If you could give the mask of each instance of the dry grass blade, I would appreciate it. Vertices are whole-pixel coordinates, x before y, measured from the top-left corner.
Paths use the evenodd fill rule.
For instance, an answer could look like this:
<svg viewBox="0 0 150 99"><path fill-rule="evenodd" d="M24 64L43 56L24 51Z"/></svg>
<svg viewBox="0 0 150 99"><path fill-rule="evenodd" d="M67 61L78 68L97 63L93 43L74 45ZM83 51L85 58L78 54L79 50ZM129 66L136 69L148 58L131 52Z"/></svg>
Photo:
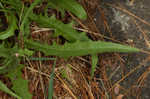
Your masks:
<svg viewBox="0 0 150 99"><path fill-rule="evenodd" d="M137 66L124 76L112 86L109 90L109 93L116 85L117 84L118 84L124 80L126 78L136 71L136 70L141 68L144 64L150 60L150 57L148 57L142 62L140 62L142 63Z"/></svg>
<svg viewBox="0 0 150 99"><path fill-rule="evenodd" d="M144 31L136 21L136 20L133 19L135 24L136 24L137 27L143 35L145 42L148 48L150 48L150 46L149 39L147 35Z"/></svg>
<svg viewBox="0 0 150 99"><path fill-rule="evenodd" d="M70 94L74 99L78 99L73 93L70 89L65 83L59 76L56 72L55 74L56 76L61 82L64 86L64 87Z"/></svg>
<svg viewBox="0 0 150 99"><path fill-rule="evenodd" d="M124 43L114 39L107 36L105 36L97 32L95 32L88 30L80 28L74 27L74 29L82 31L90 34L104 38L108 39L121 44L125 44Z"/></svg>
<svg viewBox="0 0 150 99"><path fill-rule="evenodd" d="M43 79L44 78L40 75L39 74L40 82L43 94L45 94L45 89ZM42 64L40 60L39 62L39 66L37 63L38 70L41 70L42 68ZM38 56L39 54L39 58L41 58L41 53L39 51ZM45 97L43 98L45 99Z"/></svg>

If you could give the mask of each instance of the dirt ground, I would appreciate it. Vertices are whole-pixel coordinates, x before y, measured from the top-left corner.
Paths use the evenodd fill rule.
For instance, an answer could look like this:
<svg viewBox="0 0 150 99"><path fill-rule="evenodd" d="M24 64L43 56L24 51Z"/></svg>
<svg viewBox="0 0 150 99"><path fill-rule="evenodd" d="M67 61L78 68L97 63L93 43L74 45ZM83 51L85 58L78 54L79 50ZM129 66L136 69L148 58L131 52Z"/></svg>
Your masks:
<svg viewBox="0 0 150 99"><path fill-rule="evenodd" d="M135 47L147 50L149 50L150 46L149 44L150 32L150 23L149 25L150 19L149 21L150 15L150 6L149 8L150 1L148 0L134 0L130 1L126 0L103 0L104 5L102 7L101 3L100 6L106 11L105 15L108 21L107 21L110 27L112 33L112 37L122 42L127 42L134 45ZM144 65L120 83L123 86L127 89L131 89L132 90L131 93L133 92L133 94L129 95L123 99L150 99L150 86L149 88L150 80L150 75L149 77L147 73L146 79L142 76L144 80L143 85L139 86L139 77L149 68L150 64L150 62L148 62L141 65ZM142 63L148 56L148 55L141 53L137 53L139 54L131 54L127 56L123 57L122 57L124 61L124 70L125 74L130 71L136 68L136 66ZM117 71L112 78L112 82L119 81L117 80L121 79L122 72L121 68L117 70ZM97 25L102 32L104 32L105 31L101 29L101 24L100 26L99 21L102 21L98 18L101 16L99 13L96 13L95 20ZM141 93L139 93L137 92L138 88L141 88ZM135 89L130 87L134 85ZM116 64L119 66L121 66L121 64Z"/></svg>

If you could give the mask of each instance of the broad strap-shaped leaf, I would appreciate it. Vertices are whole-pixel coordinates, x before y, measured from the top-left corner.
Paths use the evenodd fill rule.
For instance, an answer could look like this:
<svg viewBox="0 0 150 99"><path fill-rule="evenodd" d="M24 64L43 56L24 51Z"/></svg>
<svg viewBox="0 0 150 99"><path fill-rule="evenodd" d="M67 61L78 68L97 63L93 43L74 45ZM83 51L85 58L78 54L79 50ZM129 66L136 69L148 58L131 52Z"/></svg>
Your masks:
<svg viewBox="0 0 150 99"><path fill-rule="evenodd" d="M22 76L22 72L21 71L24 66L22 65L18 65L18 67L14 70L10 72L9 72L7 76L10 78L13 85L12 88L13 91L20 96L21 96L22 99L32 99L32 95L29 93L28 86L28 81L23 79Z"/></svg>
<svg viewBox="0 0 150 99"><path fill-rule="evenodd" d="M13 96L18 99L22 99L22 98L13 92L1 81L0 82L0 90L5 92L11 95L12 96Z"/></svg>
<svg viewBox="0 0 150 99"><path fill-rule="evenodd" d="M55 33L59 33L57 34L62 36L69 41L73 42L77 40L82 41L87 41L89 40L87 36L86 36L84 32L79 32L74 29L73 29L71 24L65 24L62 22L58 20L53 16L50 17L38 15L32 14L30 17L30 19L34 21L40 25L42 27L53 28L55 31Z"/></svg>
<svg viewBox="0 0 150 99"><path fill-rule="evenodd" d="M59 9L64 9L71 12L81 19L85 20L87 17L87 15L85 11L82 6L78 3L77 2L76 0L49 0L49 3L50 1L53 5L53 7L56 7L57 6L59 11Z"/></svg>
<svg viewBox="0 0 150 99"><path fill-rule="evenodd" d="M98 42L93 41L81 42L71 43L67 44L67 43L62 46L54 44L55 45L40 44L42 43L35 42L31 40L25 40L25 46L28 48L33 49L37 51L41 51L47 55L51 55L63 57L78 56L82 56L90 54L91 55L100 53L109 52L136 52L140 51L139 49L123 45L113 43L109 42L97 41Z"/></svg>

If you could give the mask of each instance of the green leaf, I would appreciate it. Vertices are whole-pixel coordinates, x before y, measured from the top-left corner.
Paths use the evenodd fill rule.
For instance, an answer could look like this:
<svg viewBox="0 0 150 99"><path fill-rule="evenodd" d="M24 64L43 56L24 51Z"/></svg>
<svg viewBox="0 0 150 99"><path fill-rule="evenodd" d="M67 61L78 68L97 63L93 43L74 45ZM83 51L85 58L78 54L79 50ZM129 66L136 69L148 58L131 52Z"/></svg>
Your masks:
<svg viewBox="0 0 150 99"><path fill-rule="evenodd" d="M3 44L1 44L0 47L0 56L3 57L9 57L12 52L11 53L11 49L9 49L5 48Z"/></svg>
<svg viewBox="0 0 150 99"><path fill-rule="evenodd" d="M31 56L33 53L34 52L27 49L19 49L18 52L19 55L21 56L28 55L26 56Z"/></svg>
<svg viewBox="0 0 150 99"><path fill-rule="evenodd" d="M28 38L30 34L31 33L30 28L31 21L29 20L28 19L25 23L26 25L24 27L24 31L25 35L24 33L24 38Z"/></svg>
<svg viewBox="0 0 150 99"><path fill-rule="evenodd" d="M87 15L85 11L82 6L78 3L77 2L76 0L49 0L49 3L50 1L53 5L51 6L56 7L54 8L59 10L60 9L64 9L71 12L81 19L85 20L87 17Z"/></svg>
<svg viewBox="0 0 150 99"><path fill-rule="evenodd" d="M4 31L0 33L0 40L2 40L6 39L11 36L13 36L15 31L18 27L17 26L17 20L15 16L14 17L13 13L10 13L6 15L8 22L8 26L7 30Z"/></svg>
<svg viewBox="0 0 150 99"><path fill-rule="evenodd" d="M16 68L19 63L19 59L18 59L15 57L10 56L10 58L6 58L5 60L6 60L4 64L3 63L3 67L2 65L0 69L0 74L4 74L5 73L10 72L15 69L16 69Z"/></svg>
<svg viewBox="0 0 150 99"><path fill-rule="evenodd" d="M113 43L109 42L97 41L98 42L93 41L81 42L79 42L68 44L67 43L62 46L60 45L51 45L51 46L46 44L42 44L35 42L31 40L25 40L25 45L27 48L34 49L36 51L41 51L47 55L53 55L63 57L78 56L82 56L90 54L92 55L94 54L108 52L137 52L141 51L139 49L127 46Z"/></svg>
<svg viewBox="0 0 150 99"><path fill-rule="evenodd" d="M44 16L40 16L33 14L30 16L31 20L32 20L36 22L42 27L52 28L55 29L55 33L57 33L57 34L62 36L69 41L73 42L77 40L81 41L85 41L89 40L87 36L86 37L85 33L81 32L83 33L78 32L74 29L73 29L71 24L65 24L58 20L53 16L49 18L49 17Z"/></svg>
<svg viewBox="0 0 150 99"><path fill-rule="evenodd" d="M0 56L3 60L2 61L2 66L0 66L0 74L5 74L3 73L9 72L15 69L16 69L17 65L18 66L20 59L21 58L14 55L18 54L20 56L26 56L24 55L31 56L33 53L34 52L27 49L18 49L16 46L12 48L8 48L4 47L4 44L1 44L0 47Z"/></svg>
<svg viewBox="0 0 150 99"><path fill-rule="evenodd" d="M40 0L34 0L34 1L31 5L27 10L25 14L21 23L20 30L22 33L24 37L24 35L25 31L29 31L29 25L30 23L28 19L30 15L31 14L34 7L41 2L43 1ZM21 36L21 35L20 34L20 36Z"/></svg>
<svg viewBox="0 0 150 99"><path fill-rule="evenodd" d="M0 74L2 74L12 70L15 69L16 65L18 65L19 61L20 60L16 57L15 56L16 51L17 53L17 48L16 47L10 48L5 48L3 44L1 45L0 46L0 57L5 60L3 61L2 65L4 65L0 67Z"/></svg>
<svg viewBox="0 0 150 99"><path fill-rule="evenodd" d="M65 15L65 10L63 8L57 7L57 5L56 4L52 2L48 2L47 5L47 9L46 10L50 7L54 9L56 9L60 11L62 17L66 16ZM46 13L45 14L48 12L46 11L45 10Z"/></svg>
<svg viewBox="0 0 150 99"><path fill-rule="evenodd" d="M95 76L94 75L94 71L95 72L98 61L98 55L92 55L92 64L91 73L91 77Z"/></svg>
<svg viewBox="0 0 150 99"><path fill-rule="evenodd" d="M5 92L11 95L12 96L16 97L18 99L23 99L21 97L14 93L8 88L7 87L5 84L4 85L2 81L0 81L0 90Z"/></svg>
<svg viewBox="0 0 150 99"><path fill-rule="evenodd" d="M10 0L1 0L2 4L3 2L4 7L2 7L11 11L11 12L15 11L13 12L20 13L22 8L23 4L21 0L12 0L14 1ZM6 6L10 5L9 6L9 7Z"/></svg>
<svg viewBox="0 0 150 99"><path fill-rule="evenodd" d="M10 78L13 85L12 90L14 90L15 93L22 97L22 99L32 99L32 95L29 93L28 86L28 81L23 79L22 76L21 68L22 70L23 66L22 65L18 65L18 67L13 71L9 72L7 76Z"/></svg>

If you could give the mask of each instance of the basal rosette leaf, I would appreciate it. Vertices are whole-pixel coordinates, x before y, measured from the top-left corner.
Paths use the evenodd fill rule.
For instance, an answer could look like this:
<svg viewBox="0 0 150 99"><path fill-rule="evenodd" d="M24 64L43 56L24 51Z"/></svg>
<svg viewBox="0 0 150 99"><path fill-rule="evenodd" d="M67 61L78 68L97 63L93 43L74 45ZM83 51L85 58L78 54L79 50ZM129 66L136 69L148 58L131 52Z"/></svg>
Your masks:
<svg viewBox="0 0 150 99"><path fill-rule="evenodd" d="M87 15L85 11L81 5L75 0L49 0L49 2L53 4L50 4L54 7L56 7L54 8L59 10L60 9L64 9L71 12L75 15L81 19L85 20L87 17ZM61 10L60 10L61 12L63 11Z"/></svg>
<svg viewBox="0 0 150 99"><path fill-rule="evenodd" d="M29 93L28 86L28 81L22 78L22 72L21 71L24 66L22 65L18 65L16 69L8 73L7 76L8 77L10 78L13 86L12 85L12 90L23 99L32 99L32 95Z"/></svg>
<svg viewBox="0 0 150 99"><path fill-rule="evenodd" d="M63 57L78 56L92 55L100 53L111 52L137 52L141 51L139 49L128 46L117 44L109 42L97 41L98 42L93 41L81 42L72 43L68 43L63 45L51 45L43 44L30 40L25 40L25 45L27 48L34 49L36 51L40 51L44 53L46 55L51 55Z"/></svg>
<svg viewBox="0 0 150 99"><path fill-rule="evenodd" d="M30 19L34 21L40 25L41 27L52 28L56 31L54 32L58 34L56 35L60 35L62 36L67 40L73 42L78 41L76 40L81 41L87 41L89 40L85 33L83 32L79 32L74 29L73 29L71 24L65 24L57 19L56 20L55 16L48 17L46 16L32 14L30 17Z"/></svg>

